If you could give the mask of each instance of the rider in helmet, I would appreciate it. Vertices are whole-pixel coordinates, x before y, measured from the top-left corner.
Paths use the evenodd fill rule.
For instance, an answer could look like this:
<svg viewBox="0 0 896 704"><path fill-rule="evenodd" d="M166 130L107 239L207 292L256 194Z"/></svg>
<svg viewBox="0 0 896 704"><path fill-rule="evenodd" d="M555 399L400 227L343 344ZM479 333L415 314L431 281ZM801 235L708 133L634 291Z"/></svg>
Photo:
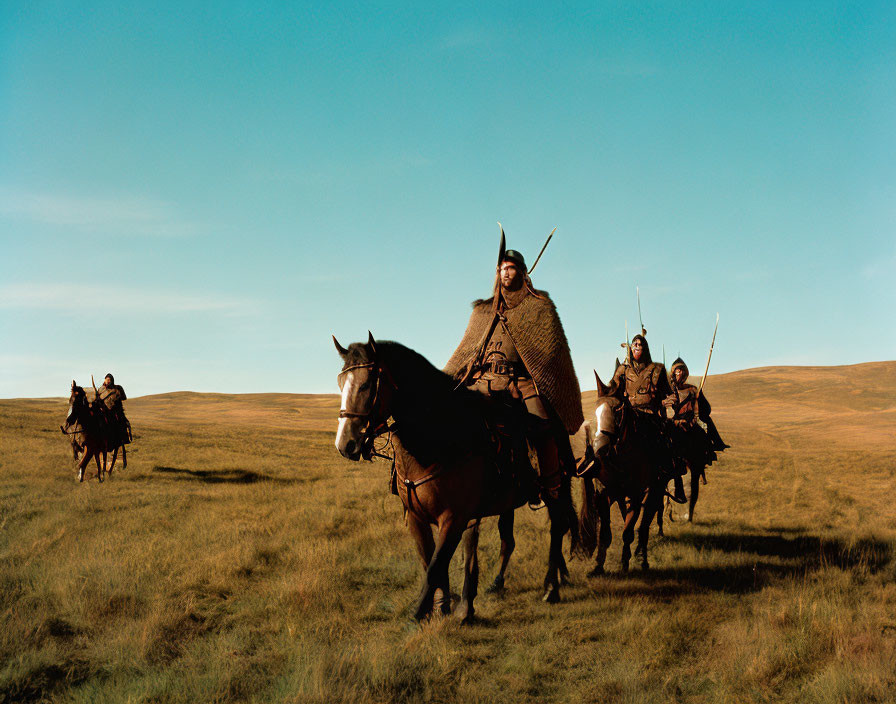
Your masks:
<svg viewBox="0 0 896 704"><path fill-rule="evenodd" d="M675 500L681 502L686 501L681 473L674 464L664 426L662 412L662 402L672 393L664 364L652 361L648 344L644 335L636 334L629 345L629 353L624 364L618 366L611 383L611 388L616 393L628 398L633 410L637 412L642 435L652 451L660 470L667 479L673 479L675 483Z"/></svg>
<svg viewBox="0 0 896 704"><path fill-rule="evenodd" d="M574 370L566 337L555 307L547 293L533 288L523 254L515 250L506 250L499 261L493 297L476 301L464 337L444 368L446 372L455 376L464 384L487 394L506 393L524 402L527 415L528 436L537 454L541 494L556 496L562 481L562 467L570 472L575 468L568 435L575 433L583 422L580 387Z"/></svg>

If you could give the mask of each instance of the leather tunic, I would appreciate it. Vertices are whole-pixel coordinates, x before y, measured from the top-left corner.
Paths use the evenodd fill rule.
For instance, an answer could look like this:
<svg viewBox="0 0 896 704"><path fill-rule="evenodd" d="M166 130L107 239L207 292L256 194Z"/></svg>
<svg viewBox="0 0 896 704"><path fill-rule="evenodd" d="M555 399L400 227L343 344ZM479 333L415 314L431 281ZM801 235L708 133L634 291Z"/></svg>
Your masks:
<svg viewBox="0 0 896 704"><path fill-rule="evenodd" d="M642 412L659 413L661 409L661 403L671 392L664 364L652 362L645 364L633 361L622 365L618 367L611 383L611 388L615 388L627 396L634 409Z"/></svg>

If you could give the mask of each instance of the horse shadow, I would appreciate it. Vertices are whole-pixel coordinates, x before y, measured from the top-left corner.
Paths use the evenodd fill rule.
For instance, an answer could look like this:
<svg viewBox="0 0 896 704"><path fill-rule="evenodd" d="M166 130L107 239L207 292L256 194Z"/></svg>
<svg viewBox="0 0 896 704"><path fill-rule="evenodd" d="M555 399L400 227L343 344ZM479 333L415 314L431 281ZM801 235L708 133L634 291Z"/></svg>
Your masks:
<svg viewBox="0 0 896 704"><path fill-rule="evenodd" d="M153 469L153 474L162 474L171 479L185 481L196 481L209 484L241 484L245 485L263 482L285 485L289 485L301 483L308 480L300 478L290 478L273 476L244 469L237 468L213 470L204 470L172 467L168 466L156 465Z"/></svg>
<svg viewBox="0 0 896 704"><path fill-rule="evenodd" d="M688 533L671 537L665 540L691 546L698 550L710 549L727 553L737 553L752 554L761 557L774 557L793 562L801 569L818 569L829 566L841 569L867 568L870 573L876 573L889 564L892 559L892 546L887 542L873 538L864 538L848 543L836 537L824 537L797 530L780 530L773 533L740 532L704 533Z"/></svg>
<svg viewBox="0 0 896 704"><path fill-rule="evenodd" d="M875 574L891 565L893 557L893 545L874 538L865 538L850 542L834 537L825 537L795 530L783 530L772 533L745 532L687 533L664 537L663 543L689 546L699 552L714 551L741 557L737 564L651 568L645 571L634 569L627 573L609 572L599 578L599 582L588 580L590 587L600 586L616 595L636 595L665 600L688 594L712 592L743 594L757 592L776 582L804 577L808 573L830 568Z"/></svg>

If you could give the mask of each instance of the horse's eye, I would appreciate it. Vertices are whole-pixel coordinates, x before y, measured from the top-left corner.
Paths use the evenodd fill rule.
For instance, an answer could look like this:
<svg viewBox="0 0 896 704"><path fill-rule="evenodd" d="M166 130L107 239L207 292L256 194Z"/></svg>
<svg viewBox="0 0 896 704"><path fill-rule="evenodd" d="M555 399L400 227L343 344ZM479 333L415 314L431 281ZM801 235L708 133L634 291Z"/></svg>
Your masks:
<svg viewBox="0 0 896 704"><path fill-rule="evenodd" d="M371 386L371 382L369 381L365 381L367 382L362 383L360 387L359 388L360 391L364 391L370 388Z"/></svg>

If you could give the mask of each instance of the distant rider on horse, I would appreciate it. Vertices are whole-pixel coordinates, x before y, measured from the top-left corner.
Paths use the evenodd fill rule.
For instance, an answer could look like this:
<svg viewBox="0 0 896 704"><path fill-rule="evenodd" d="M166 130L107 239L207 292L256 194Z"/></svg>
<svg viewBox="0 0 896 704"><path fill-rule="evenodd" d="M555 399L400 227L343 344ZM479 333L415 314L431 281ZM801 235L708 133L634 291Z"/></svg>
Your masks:
<svg viewBox="0 0 896 704"><path fill-rule="evenodd" d="M667 479L673 479L675 483L675 500L681 502L686 501L681 473L675 468L663 422L662 403L672 392L666 370L663 364L652 361L648 343L643 334L633 336L625 363L617 368L610 385L612 394L627 397L636 415L639 431L655 457L658 469Z"/></svg>
<svg viewBox="0 0 896 704"><path fill-rule="evenodd" d="M110 447L112 448L131 443L131 426L125 415L122 403L127 397L122 387L115 384L113 375L109 373L105 377L102 387L98 391L98 398L102 403L110 431Z"/></svg>
<svg viewBox="0 0 896 704"><path fill-rule="evenodd" d="M583 423L580 388L574 369L567 340L555 307L547 293L533 288L523 255L515 250L504 250L503 237L493 297L476 301L464 337L446 365L445 372L454 376L463 384L488 395L507 394L525 404L526 436L533 446L538 460L538 479L542 495L556 496L562 480L562 471L573 472L574 464L569 438Z"/></svg>
<svg viewBox="0 0 896 704"><path fill-rule="evenodd" d="M711 409L705 396L696 386L686 383L690 372L683 359L677 358L671 368L671 394L662 401L673 427L671 433L674 453L677 459L683 460L693 472L702 473L704 468L717 459L717 452L721 452L729 446L723 442L710 415ZM705 425L705 432L701 425Z"/></svg>

